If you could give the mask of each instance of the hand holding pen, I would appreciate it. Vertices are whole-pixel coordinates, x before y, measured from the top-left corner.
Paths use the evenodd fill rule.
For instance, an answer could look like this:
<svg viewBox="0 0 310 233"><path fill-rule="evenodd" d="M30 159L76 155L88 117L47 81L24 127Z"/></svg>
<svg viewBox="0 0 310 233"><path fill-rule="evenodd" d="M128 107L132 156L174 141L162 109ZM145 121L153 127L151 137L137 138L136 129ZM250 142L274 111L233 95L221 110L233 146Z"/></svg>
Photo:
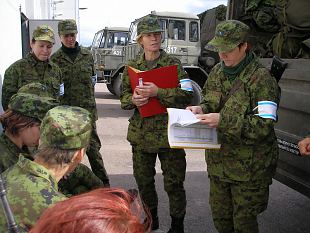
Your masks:
<svg viewBox="0 0 310 233"><path fill-rule="evenodd" d="M139 78L139 84L136 89L137 89L137 92L144 97L150 98L148 97L153 97L157 96L158 88L153 82L143 82L142 78Z"/></svg>

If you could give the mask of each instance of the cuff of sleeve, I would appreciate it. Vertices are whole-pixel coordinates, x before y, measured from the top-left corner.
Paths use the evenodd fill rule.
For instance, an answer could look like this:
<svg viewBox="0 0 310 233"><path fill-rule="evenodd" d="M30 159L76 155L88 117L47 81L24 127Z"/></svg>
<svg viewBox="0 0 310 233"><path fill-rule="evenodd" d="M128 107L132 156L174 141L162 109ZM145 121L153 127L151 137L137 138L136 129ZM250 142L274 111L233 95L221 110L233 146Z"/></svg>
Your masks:
<svg viewBox="0 0 310 233"><path fill-rule="evenodd" d="M207 114L208 112L208 111L205 105L200 105L200 107L201 107L204 114Z"/></svg>
<svg viewBox="0 0 310 233"><path fill-rule="evenodd" d="M165 90L163 88L159 88L158 87L157 96L159 99L164 98L165 94Z"/></svg>

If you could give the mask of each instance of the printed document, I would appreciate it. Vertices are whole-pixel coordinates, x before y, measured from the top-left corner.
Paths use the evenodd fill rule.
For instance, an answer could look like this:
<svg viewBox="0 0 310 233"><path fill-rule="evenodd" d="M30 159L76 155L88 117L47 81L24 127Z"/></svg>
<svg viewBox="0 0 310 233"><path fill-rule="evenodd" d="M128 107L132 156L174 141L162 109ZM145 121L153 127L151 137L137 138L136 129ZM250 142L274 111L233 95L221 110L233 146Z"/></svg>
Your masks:
<svg viewBox="0 0 310 233"><path fill-rule="evenodd" d="M216 128L212 128L205 124L200 123L196 116L190 110L171 108L167 108L169 118L168 123L168 140L171 148L181 148L204 149L219 149L221 145L217 142L217 133Z"/></svg>

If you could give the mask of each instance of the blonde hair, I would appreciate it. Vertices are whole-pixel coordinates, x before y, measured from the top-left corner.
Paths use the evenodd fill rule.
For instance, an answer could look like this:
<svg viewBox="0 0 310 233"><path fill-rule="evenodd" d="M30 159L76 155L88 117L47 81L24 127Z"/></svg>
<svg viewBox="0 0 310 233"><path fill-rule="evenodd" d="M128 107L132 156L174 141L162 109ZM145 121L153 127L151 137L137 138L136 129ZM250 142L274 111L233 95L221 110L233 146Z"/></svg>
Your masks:
<svg viewBox="0 0 310 233"><path fill-rule="evenodd" d="M138 34L140 35L137 35L136 40L140 45L140 42L142 38L142 34Z"/></svg>

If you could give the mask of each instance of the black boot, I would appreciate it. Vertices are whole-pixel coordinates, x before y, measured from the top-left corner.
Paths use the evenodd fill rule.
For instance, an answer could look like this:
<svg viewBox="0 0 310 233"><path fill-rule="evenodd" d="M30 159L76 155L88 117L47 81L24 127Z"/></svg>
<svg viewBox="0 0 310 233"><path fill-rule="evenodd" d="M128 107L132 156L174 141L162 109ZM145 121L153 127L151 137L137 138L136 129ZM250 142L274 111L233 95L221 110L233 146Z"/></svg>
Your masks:
<svg viewBox="0 0 310 233"><path fill-rule="evenodd" d="M171 216L171 227L167 233L184 233L184 216L182 217L177 217L179 218Z"/></svg>
<svg viewBox="0 0 310 233"><path fill-rule="evenodd" d="M157 208L153 209L150 210L150 211L152 218L152 230L156 230L159 229L159 222L157 212Z"/></svg>

